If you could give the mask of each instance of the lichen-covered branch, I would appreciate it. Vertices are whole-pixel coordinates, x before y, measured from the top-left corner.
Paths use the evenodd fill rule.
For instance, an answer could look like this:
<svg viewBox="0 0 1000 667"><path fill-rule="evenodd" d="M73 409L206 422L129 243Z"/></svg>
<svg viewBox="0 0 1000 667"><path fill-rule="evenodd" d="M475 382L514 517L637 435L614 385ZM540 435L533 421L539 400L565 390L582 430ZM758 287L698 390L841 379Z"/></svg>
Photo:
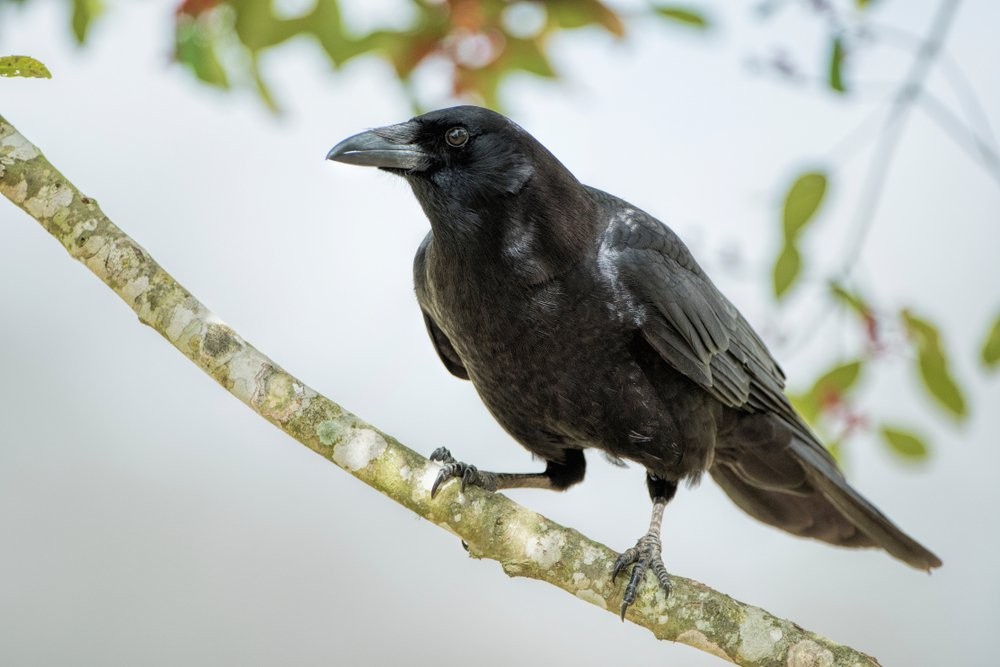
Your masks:
<svg viewBox="0 0 1000 667"><path fill-rule="evenodd" d="M463 538L474 557L497 560L508 575L529 577L553 584L585 601L615 613L620 603L623 582L612 583L609 574L617 553L574 530L558 525L500 495L473 488L461 493L457 484L448 484L433 502L428 491L439 467L310 388L272 362L221 321L159 266L150 255L104 215L95 201L79 192L16 129L0 117L0 192L35 219L75 257L107 284L152 328L249 407L306 446L412 511ZM657 638L682 642L741 665L785 665L793 667L868 666L878 664L873 658L831 641L681 576L673 577L673 592L668 600L650 577L626 618L651 630Z"/></svg>

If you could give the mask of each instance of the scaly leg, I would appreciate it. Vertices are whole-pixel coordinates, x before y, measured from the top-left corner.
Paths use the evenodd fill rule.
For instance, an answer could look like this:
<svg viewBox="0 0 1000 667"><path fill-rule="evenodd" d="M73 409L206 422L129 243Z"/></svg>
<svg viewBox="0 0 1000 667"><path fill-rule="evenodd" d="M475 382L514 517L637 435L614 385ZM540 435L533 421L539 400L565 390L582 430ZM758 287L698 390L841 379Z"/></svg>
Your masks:
<svg viewBox="0 0 1000 667"><path fill-rule="evenodd" d="M612 581L627 565L634 564L629 581L626 587L621 608L621 617L624 621L626 610L635 600L638 588L647 569L652 570L665 594L669 596L671 586L669 575L663 563L661 552L662 547L660 534L664 509L677 490L677 483L660 479L647 472L647 485L653 504L652 515L648 532L637 541L636 545L623 552L615 562L612 573Z"/></svg>
<svg viewBox="0 0 1000 667"><path fill-rule="evenodd" d="M500 473L479 471L475 466L455 460L446 448L440 447L431 454L430 459L444 464L439 472L431 489L431 498L435 496L443 483L452 478L460 478L463 491L469 483L491 491L512 488L537 488L555 490L563 490L583 479L585 472L585 458L582 450L574 449L565 449L563 461L548 460L545 472L535 473Z"/></svg>

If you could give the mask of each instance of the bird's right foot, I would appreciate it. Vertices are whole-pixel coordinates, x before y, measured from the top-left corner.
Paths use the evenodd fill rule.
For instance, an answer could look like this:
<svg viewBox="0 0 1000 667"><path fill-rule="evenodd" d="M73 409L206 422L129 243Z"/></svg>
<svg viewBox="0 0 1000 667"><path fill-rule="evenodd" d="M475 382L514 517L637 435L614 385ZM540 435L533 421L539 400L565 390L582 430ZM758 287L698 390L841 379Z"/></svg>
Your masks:
<svg viewBox="0 0 1000 667"><path fill-rule="evenodd" d="M671 588L670 578L662 559L659 531L650 531L637 541L636 545L628 549L620 555L613 566L612 575L612 582L629 565L634 564L623 597L620 614L623 621L628 608L636 599L638 588L647 570L651 570L656 577L661 588L664 592L665 596L669 596Z"/></svg>
<svg viewBox="0 0 1000 667"><path fill-rule="evenodd" d="M450 479L457 478L461 480L461 490L464 491L469 484L494 492L497 488L497 476L493 473L480 471L473 465L458 461L453 457L447 448L440 447L433 451L429 458L433 461L437 461L443 464L431 488L431 498L434 498L443 484Z"/></svg>

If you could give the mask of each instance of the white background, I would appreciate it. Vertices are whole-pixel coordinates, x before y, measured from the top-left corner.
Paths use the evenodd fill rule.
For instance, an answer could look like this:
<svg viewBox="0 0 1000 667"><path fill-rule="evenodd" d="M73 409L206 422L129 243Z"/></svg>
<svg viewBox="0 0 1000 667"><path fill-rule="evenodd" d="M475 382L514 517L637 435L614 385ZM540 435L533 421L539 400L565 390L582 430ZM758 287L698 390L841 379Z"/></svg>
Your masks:
<svg viewBox="0 0 1000 667"><path fill-rule="evenodd" d="M315 456L254 415L174 351L21 211L0 201L0 663L7 665L432 664L719 664L688 647L657 642L646 632L540 583L506 578L494 563L469 560L454 537L425 523ZM404 120L411 113L384 63L365 58L332 75L315 45L302 39L264 58L265 71L288 113L275 119L248 93L224 94L200 85L170 60L169 5L115 3L84 50L71 46L64 3L38 2L0 14L0 52L34 54L53 70L52 81L0 80L0 111L178 279L246 338L303 380L422 453L441 445L489 470L533 470L539 467L492 422L470 385L449 376L433 353L412 295L410 258L428 226L405 184L382 172L323 162L332 144L366 127ZM847 471L860 490L945 560L945 567L928 577L878 552L853 552L787 536L745 517L711 482L680 492L666 514L663 551L669 568L896 665L989 665L1000 611L998 551L1000 384L975 365L979 343L1000 302L1000 188L919 112L910 119L859 273L878 302L889 309L911 304L943 325L956 373L973 398L970 422L952 428L915 389L910 360L890 359L865 383L862 405L876 415L918 425L932 440L935 455L927 466L902 467L871 437L850 443ZM803 247L811 277L837 262L865 174L867 151L829 164L830 150L883 101L909 65L908 51L878 47L851 65L866 85L852 100L751 75L746 58L783 44L820 72L826 55L815 20L794 9L766 28L729 3L715 2L723 26L706 38L664 25L637 26L623 45L596 31L575 35L556 46L556 63L565 80L555 86L520 77L503 89L507 110L586 182L624 197L670 223L687 240L719 284L770 339L796 388L833 361L857 351L844 320L829 317L815 333L800 330L817 298L814 287L796 290L791 316L774 313L766 296L783 186L800 168L837 166L828 204ZM647 525L649 506L640 468L618 469L591 455L588 480L565 494L510 492L515 499L618 549L631 545ZM947 43L992 119L1000 120L999 4L965 2ZM876 8L878 21L924 33L935 3L885 1ZM353 3L356 24L390 19L398 2ZM718 256L736 246L745 260L741 270L724 270ZM947 81L935 74L931 87L954 107ZM786 351L781 335L809 338L807 346ZM432 91L444 88L433 69L422 78Z"/></svg>

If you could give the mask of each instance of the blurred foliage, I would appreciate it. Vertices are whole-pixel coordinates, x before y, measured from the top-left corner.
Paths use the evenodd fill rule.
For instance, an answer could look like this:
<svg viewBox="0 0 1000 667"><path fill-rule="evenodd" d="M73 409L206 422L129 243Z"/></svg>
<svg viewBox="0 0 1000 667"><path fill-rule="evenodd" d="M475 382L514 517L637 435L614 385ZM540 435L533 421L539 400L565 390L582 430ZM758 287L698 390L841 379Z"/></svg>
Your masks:
<svg viewBox="0 0 1000 667"><path fill-rule="evenodd" d="M411 79L421 67L434 62L444 62L451 68L451 95L472 100L495 108L499 107L498 91L503 79L517 71L548 79L558 77L549 52L553 37L565 31L586 28L600 30L619 40L626 35L626 24L621 15L600 0L562 0L509 2L504 0L410 0L414 18L404 29L379 29L356 35L343 22L339 0L317 0L311 9L296 17L279 16L271 0L183 0L176 11L176 59L191 69L204 82L227 89L232 81L252 83L269 107L278 108L259 69L261 53L302 35L316 40L333 66L340 67L357 57L368 55L387 61L418 107ZM694 8L650 6L646 13L682 25L704 29L710 24L706 17Z"/></svg>
<svg viewBox="0 0 1000 667"><path fill-rule="evenodd" d="M254 89L266 106L277 112L279 106L261 71L261 60L270 50L298 37L315 41L333 68L341 68L357 57L368 56L386 61L415 108L419 107L415 78L425 67L447 72L452 97L499 108L499 92L506 77L520 73L554 81L561 75L552 55L555 38L583 30L595 31L617 41L626 39L635 22L652 22L702 34L716 23L695 4L674 4L648 0L626 12L600 0L400 0L406 16L403 27L382 27L360 32L343 19L341 0L173 0L174 59L201 81L219 89ZM789 394L794 404L840 457L844 443L858 432L874 432L892 455L908 461L927 459L931 448L915 428L875 420L858 404L857 393L865 376L877 374L886 358L912 358L922 392L953 422L962 422L970 412L965 393L954 374L937 324L904 308L880 308L865 296L876 292L872 284L860 289L849 280L871 218L858 224L858 243L841 258L841 265L821 273L804 271L812 259L800 243L828 197L828 185L839 173L833 161L822 169L797 173L785 187L779 229L781 242L770 273L775 301L787 309L792 287L814 287L826 310L845 310L862 343L846 360L834 363L803 391ZM757 0L754 11L764 21L793 6L811 12L823 28L815 53L820 72L803 71L781 50L762 62L764 70L794 84L807 83L845 99L851 95L854 72L845 69L855 53L878 43L868 17L875 0ZM79 44L87 43L104 10L103 0L67 0L72 35ZM958 0L938 0L938 13L925 39L912 38L913 63L936 52ZM0 76L50 76L42 64L25 57L0 58ZM988 330L979 355L987 370L1000 369L1000 315ZM917 104L923 82L909 78L898 83L890 122L898 122L903 106ZM957 134L970 133L982 155L995 161L993 174L1000 182L1000 160L990 145L965 126ZM875 183L874 202L882 184L868 173L866 180ZM806 324L804 335L814 337L817 327ZM0 4L20 4L29 0L0 0ZM980 161L988 170L990 159Z"/></svg>
<svg viewBox="0 0 1000 667"><path fill-rule="evenodd" d="M51 74L44 64L33 58L26 56L0 56L0 77L51 78Z"/></svg>
<svg viewBox="0 0 1000 667"><path fill-rule="evenodd" d="M843 78L842 67L845 55L843 40L839 36L835 36L832 41L829 69L828 82L831 89L840 93L845 93L846 89Z"/></svg>
<svg viewBox="0 0 1000 667"><path fill-rule="evenodd" d="M967 406L963 391L959 387L950 369L950 364L941 341L937 327L928 321L917 316L905 309L901 314L905 327L916 348L918 373L924 387L931 398L947 412L957 419L964 419L967 415Z"/></svg>
<svg viewBox="0 0 1000 667"><path fill-rule="evenodd" d="M982 362L987 369L996 370L1000 365L1000 315L998 315L988 333L982 348L981 356Z"/></svg>
<svg viewBox="0 0 1000 667"><path fill-rule="evenodd" d="M928 457L929 451L925 441L919 436L907 430L887 425L882 425L879 430L881 436L889 451L905 460L914 461L921 461Z"/></svg>
<svg viewBox="0 0 1000 667"><path fill-rule="evenodd" d="M864 359L857 359L849 362L837 364L819 377L808 391L802 394L792 394L790 397L797 410L810 422L814 422L818 420L821 414L827 414L845 405L850 392L856 387L864 365Z"/></svg>
<svg viewBox="0 0 1000 667"><path fill-rule="evenodd" d="M654 10L663 17L687 24L695 28L704 29L708 28L710 24L706 16L699 11L690 7L664 6L660 6Z"/></svg>
<svg viewBox="0 0 1000 667"><path fill-rule="evenodd" d="M800 234L816 214L825 196L827 185L827 176L820 172L807 172L800 175L794 180L785 197L782 218L783 244L773 268L773 279L774 293L777 298L782 298L797 279L801 271L801 258L797 245Z"/></svg>
<svg viewBox="0 0 1000 667"><path fill-rule="evenodd" d="M72 0L72 6L71 25L73 34L78 44L83 44L87 38L89 29L94 19L98 17L104 9L101 0Z"/></svg>

